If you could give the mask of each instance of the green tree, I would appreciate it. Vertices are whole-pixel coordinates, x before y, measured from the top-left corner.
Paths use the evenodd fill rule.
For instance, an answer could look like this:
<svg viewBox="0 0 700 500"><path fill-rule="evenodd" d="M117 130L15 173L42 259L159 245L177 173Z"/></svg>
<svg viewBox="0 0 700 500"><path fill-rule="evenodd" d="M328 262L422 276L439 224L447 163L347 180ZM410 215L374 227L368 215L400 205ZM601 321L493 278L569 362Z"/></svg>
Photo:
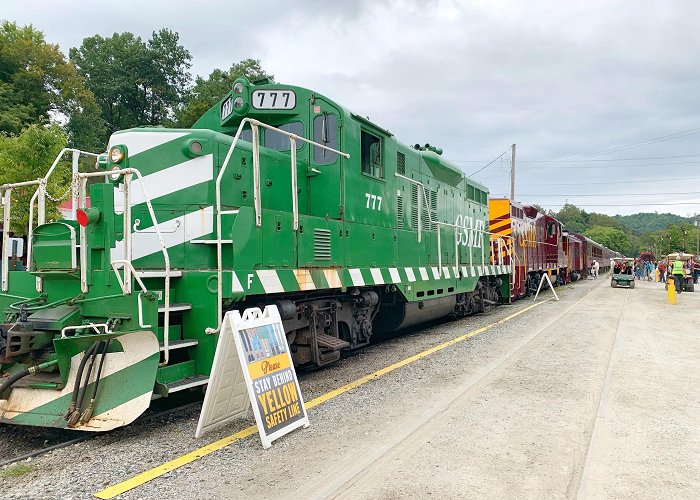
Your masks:
<svg viewBox="0 0 700 500"><path fill-rule="evenodd" d="M3 21L0 25L0 132L17 134L28 125L48 122L52 118L62 115L67 118L67 127L72 145L85 149L96 150L104 146L105 128L92 93L86 88L74 65L66 60L57 45L47 43L42 32L30 26L19 27L15 22Z"/></svg>
<svg viewBox="0 0 700 500"><path fill-rule="evenodd" d="M571 232L581 233L589 227L589 214L572 204L567 203L554 215L559 221L563 223L566 229Z"/></svg>
<svg viewBox="0 0 700 500"><path fill-rule="evenodd" d="M141 125L155 125L172 122L175 111L181 106L191 78L187 70L191 67L191 53L179 44L179 34L162 28L146 42L127 32L107 38L97 35L84 39L80 47L70 49L70 58L84 77L88 88L94 95L110 132Z"/></svg>
<svg viewBox="0 0 700 500"><path fill-rule="evenodd" d="M611 249L622 253L626 255L630 253L630 243L629 239L624 231L615 228L602 226L594 226L585 230L583 234L601 244Z"/></svg>
<svg viewBox="0 0 700 500"><path fill-rule="evenodd" d="M195 79L195 84L188 94L185 106L177 112L177 126L184 128L189 128L207 111L230 91L232 83L240 77L245 77L252 81L264 78L273 79L273 75L268 74L262 67L259 60L251 59L246 59L232 65L228 71L214 69L206 80L199 76Z"/></svg>
<svg viewBox="0 0 700 500"><path fill-rule="evenodd" d="M45 175L58 153L66 146L67 136L57 124L47 126L31 125L16 136L0 135L0 184L36 179ZM57 208L59 203L51 199L65 199L71 184L71 170L69 164L62 164L57 166L47 186L47 193L51 196L46 198L46 220L61 218ZM11 230L18 235L25 235L29 218L29 202L36 189L36 185L13 189L11 194L12 206Z"/></svg>
<svg viewBox="0 0 700 500"><path fill-rule="evenodd" d="M591 212L588 216L588 223L590 227L595 226L612 227L624 231L626 230L626 226L614 217L608 215Z"/></svg>

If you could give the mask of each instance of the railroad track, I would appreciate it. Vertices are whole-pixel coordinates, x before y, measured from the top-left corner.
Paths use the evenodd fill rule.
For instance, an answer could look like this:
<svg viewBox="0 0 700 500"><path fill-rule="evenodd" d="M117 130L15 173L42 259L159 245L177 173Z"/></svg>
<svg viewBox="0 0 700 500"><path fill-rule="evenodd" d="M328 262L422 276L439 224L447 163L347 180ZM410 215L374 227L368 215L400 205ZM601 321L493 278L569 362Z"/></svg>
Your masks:
<svg viewBox="0 0 700 500"><path fill-rule="evenodd" d="M43 455L52 451L57 450L102 436L110 434L112 431L101 433L81 433L78 437L74 437L50 446L36 449L21 454L0 462L0 468ZM201 400L180 405L160 411L156 411L143 416L137 421L140 423L146 423L150 421L183 411L196 406L201 405ZM67 433L76 434L76 431L64 431Z"/></svg>

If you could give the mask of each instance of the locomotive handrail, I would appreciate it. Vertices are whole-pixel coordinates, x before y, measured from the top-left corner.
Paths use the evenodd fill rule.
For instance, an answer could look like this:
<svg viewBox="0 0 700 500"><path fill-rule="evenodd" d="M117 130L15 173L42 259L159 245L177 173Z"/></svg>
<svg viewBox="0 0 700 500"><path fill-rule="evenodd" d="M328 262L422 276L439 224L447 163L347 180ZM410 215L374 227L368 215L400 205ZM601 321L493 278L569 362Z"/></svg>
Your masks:
<svg viewBox="0 0 700 500"><path fill-rule="evenodd" d="M421 243L422 225L422 200L428 207L428 203L424 185L419 181L405 176L395 172L396 177L403 179L418 186L423 196L418 196L418 208L417 241ZM455 230L455 238L457 243L456 235L458 231L465 228L459 225L450 223L433 220L432 213L428 210L429 225L437 225L438 267L438 271L441 276L443 272L442 267L441 240L441 236L439 230L440 226L453 227ZM475 228L469 230L490 235L497 235L497 233L492 233L485 230ZM455 266L459 267L459 253L456 243L455 254ZM508 235L498 235L500 238L513 239L513 237ZM482 248L482 262L486 262L483 253L486 248ZM472 265L471 258L471 252L469 252L470 258L470 266ZM513 267L511 261L511 273Z"/></svg>
<svg viewBox="0 0 700 500"><path fill-rule="evenodd" d="M442 225L455 228L455 240L456 244L455 255L455 261L458 266L457 236L458 229L463 229L455 224L445 223L433 220L431 210L427 210L430 228L434 223L437 227L438 272L441 276L443 272L442 267L441 241L440 228ZM411 182L419 187L422 195L417 197L418 202L417 235L417 240L420 244L422 240L422 202L424 201L427 208L429 205L423 183L420 182L402 175L397 172L395 176Z"/></svg>
<svg viewBox="0 0 700 500"><path fill-rule="evenodd" d="M104 328L104 334L110 334L114 332L110 330L109 324L105 323L89 323L91 324L86 324L74 326L68 326L64 327L61 331L61 338L66 338L66 331L74 331L85 328L91 328L95 330L99 334L98 327Z"/></svg>
<svg viewBox="0 0 700 500"><path fill-rule="evenodd" d="M257 227L261 227L261 199L260 186L259 141L258 126L286 135L290 140L291 149L290 154L293 224L293 230L298 231L297 167L296 160L296 141L298 140L329 151L349 159L350 155L332 148L251 118L244 118L240 123L217 177L215 186L216 204L217 230L217 328L206 328L205 333L210 334L219 333L222 324L223 314L223 279L221 211L221 183L228 164L245 125L250 124L252 133L253 157L253 173L255 218Z"/></svg>
<svg viewBox="0 0 700 500"><path fill-rule="evenodd" d="M157 236L160 244L165 266L164 301L164 320L163 349L164 361L158 366L166 366L169 361L169 333L170 291L170 260L168 251L163 239L156 216L141 173L138 169L130 167L122 169L109 171L109 176L124 175L124 209L123 213L124 249L124 260L128 261L131 267L131 240L132 236L131 227L130 184L132 174L137 177L146 204ZM77 173L75 174L76 180L80 178L80 200L84 205L86 198L87 177L104 177L104 172ZM83 265L87 257L85 251L81 251L81 288L87 292L87 265ZM86 240L85 226L80 225L81 247ZM131 294L131 280L124 279L124 288ZM137 278L139 285L143 287L142 282Z"/></svg>
<svg viewBox="0 0 700 500"><path fill-rule="evenodd" d="M45 203L46 187L48 180L63 156L69 151L73 153L72 163L73 173L78 171L78 162L80 155L98 157L98 154L88 152L72 148L62 148L44 177L33 180L13 183L7 183L0 186L0 192L2 192L4 216L3 221L5 230L3 234L1 255L4 264L7 254L8 234L9 230L11 205L11 192L13 188L37 185L37 189L30 200L27 240L27 265L31 270L31 261L32 247L31 243L33 232L34 202L38 199L38 224L45 224ZM1 288L3 292L8 290L8 266L2 265L2 281ZM75 214L77 200L74 187L72 187L72 214ZM40 278L37 278L37 291L41 291Z"/></svg>
<svg viewBox="0 0 700 500"><path fill-rule="evenodd" d="M143 328L149 328L153 325L146 325L143 321L143 312L142 295L149 292L129 260L121 259L116 259L111 262L111 265L124 295L131 294L130 281L126 279L128 269L130 275L136 280L141 289L138 296L139 327ZM119 264L124 265L124 278L121 277L117 266Z"/></svg>
<svg viewBox="0 0 700 500"><path fill-rule="evenodd" d="M62 157L68 152L72 152L72 173L75 174L78 170L78 162L80 155L91 156L97 158L98 154L87 152L72 148L64 148L60 152L43 178L41 178L37 189L30 200L29 209L29 224L27 236L28 240L27 259L27 264L31 270L31 263L32 247L31 243L33 232L34 203L38 197L37 212L37 225L45 224L45 204L46 188L49 178L53 173ZM74 220L76 208L78 199L77 199L75 187L71 185L72 197L72 204L71 213Z"/></svg>

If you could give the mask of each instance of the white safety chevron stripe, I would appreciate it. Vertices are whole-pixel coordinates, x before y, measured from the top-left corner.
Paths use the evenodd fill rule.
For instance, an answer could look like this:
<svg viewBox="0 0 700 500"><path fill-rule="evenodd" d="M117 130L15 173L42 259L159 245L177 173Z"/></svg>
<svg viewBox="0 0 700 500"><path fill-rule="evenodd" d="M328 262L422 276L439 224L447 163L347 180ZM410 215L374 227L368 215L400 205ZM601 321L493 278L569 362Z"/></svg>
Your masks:
<svg viewBox="0 0 700 500"><path fill-rule="evenodd" d="M341 288L343 285L338 273L336 269L324 269L323 272L327 282L328 282L329 288Z"/></svg>
<svg viewBox="0 0 700 500"><path fill-rule="evenodd" d="M389 268L389 273L391 277L392 283L401 283L401 279L397 268Z"/></svg>
<svg viewBox="0 0 700 500"><path fill-rule="evenodd" d="M404 268L367 268L363 270L372 276L371 280L366 281L360 268L348 269L353 286L365 286L407 282L411 283L418 280L429 281L433 279L457 279L466 277L477 278L481 276L492 276L510 273L510 266L500 265L486 265L477 267L460 266L456 267ZM279 293L285 291L277 270L260 270L255 271L266 293ZM300 290L304 291L317 289L317 285L313 281L310 270L302 268L293 271ZM339 288L343 286L338 270L333 268L322 269L329 288ZM232 292L243 292L244 289L237 274L232 272ZM402 278L403 271L406 279Z"/></svg>
<svg viewBox="0 0 700 500"><path fill-rule="evenodd" d="M237 272L232 272L232 288L233 292L244 292L243 288L239 279L236 273Z"/></svg>
<svg viewBox="0 0 700 500"><path fill-rule="evenodd" d="M257 273L259 279L266 293L276 293L283 292L284 290L276 270L258 270Z"/></svg>
<svg viewBox="0 0 700 500"><path fill-rule="evenodd" d="M349 269L349 273L352 280L354 286L364 286L365 284L364 280L361 273L360 269Z"/></svg>
<svg viewBox="0 0 700 500"><path fill-rule="evenodd" d="M419 271L421 278L422 281L426 281L429 280L429 279L426 268L425 267L421 267L420 269L419 267Z"/></svg>
<svg viewBox="0 0 700 500"><path fill-rule="evenodd" d="M107 149L108 150L114 145L126 145L128 157L133 157L138 154L145 151L187 135L190 132L184 132L158 131L151 129L141 132L117 132L110 137L109 143Z"/></svg>
<svg viewBox="0 0 700 500"><path fill-rule="evenodd" d="M414 272L412 268L408 267L407 267L404 269L407 277L407 280L410 282L415 282L416 280Z"/></svg>
<svg viewBox="0 0 700 500"><path fill-rule="evenodd" d="M194 158L174 166L163 169L143 177L143 182L147 193L152 201L157 199L183 190L196 185L213 181L213 155L209 154L201 157ZM134 180L131 184L130 191L130 203L132 207L145 202L145 196L138 180ZM123 213L123 183L119 187L115 186L114 199L115 211Z"/></svg>
<svg viewBox="0 0 700 500"><path fill-rule="evenodd" d="M378 284L379 285L384 284L384 280L380 269L378 268L371 268L370 270L374 284Z"/></svg>
<svg viewBox="0 0 700 500"><path fill-rule="evenodd" d="M213 207L205 207L159 224L164 244L168 249L194 239L200 238L213 232ZM131 259L134 260L154 254L161 254L160 242L153 228L147 230L132 232ZM119 240L111 251L112 259L123 259L123 240Z"/></svg>

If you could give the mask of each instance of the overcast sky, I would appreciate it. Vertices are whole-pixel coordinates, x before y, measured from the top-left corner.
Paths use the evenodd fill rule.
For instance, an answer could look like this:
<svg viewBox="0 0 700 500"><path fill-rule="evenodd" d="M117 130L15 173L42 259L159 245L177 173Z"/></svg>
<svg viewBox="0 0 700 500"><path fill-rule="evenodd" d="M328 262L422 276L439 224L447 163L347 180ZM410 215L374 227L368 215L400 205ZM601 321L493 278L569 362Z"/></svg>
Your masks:
<svg viewBox="0 0 700 500"><path fill-rule="evenodd" d="M225 69L244 58L258 58L277 81L315 89L393 132L400 141L410 144L427 142L444 148L443 155L469 174L481 169L516 142L516 199L556 210L567 200L589 211L626 214L648 211L671 212L686 216L700 211L700 29L700 2L689 0L634 1L590 0L583 2L531 0L418 1L365 1L299 0L292 2L258 0L234 1L152 1L2 0L1 18L34 25L66 53L89 35L129 31L148 39L152 31L165 27L177 31L193 57L192 73L206 76L214 68ZM489 186L492 195L509 195L509 162L499 159L473 177Z"/></svg>

